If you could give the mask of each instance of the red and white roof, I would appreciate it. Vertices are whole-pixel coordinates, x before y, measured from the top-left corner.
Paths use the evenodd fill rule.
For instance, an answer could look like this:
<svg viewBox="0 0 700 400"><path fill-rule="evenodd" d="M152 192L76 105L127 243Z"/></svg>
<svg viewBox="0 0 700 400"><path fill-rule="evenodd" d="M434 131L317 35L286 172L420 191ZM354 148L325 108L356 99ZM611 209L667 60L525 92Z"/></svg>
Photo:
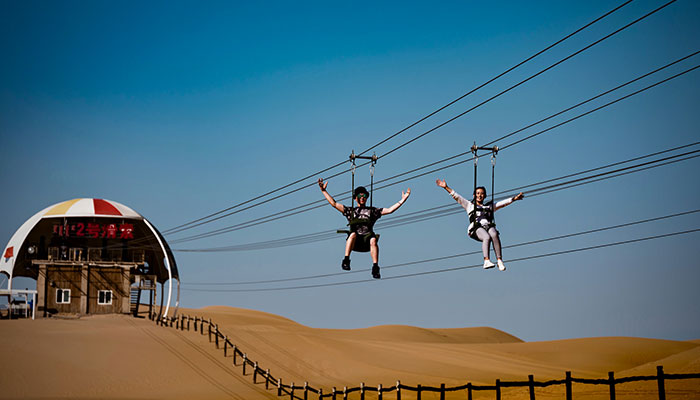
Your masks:
<svg viewBox="0 0 700 400"><path fill-rule="evenodd" d="M13 235L0 256L0 272L4 272L11 277L15 258L15 254L19 251L27 236L34 227L40 220L45 218L68 217L118 217L130 219L145 219L141 215L125 205L110 200L86 198L65 201L48 207L29 218Z"/></svg>
<svg viewBox="0 0 700 400"><path fill-rule="evenodd" d="M94 216L99 217L117 217L143 219L143 217L130 208L122 204L109 200L89 198L82 198L65 201L52 206L45 210L41 218L54 217L90 217Z"/></svg>

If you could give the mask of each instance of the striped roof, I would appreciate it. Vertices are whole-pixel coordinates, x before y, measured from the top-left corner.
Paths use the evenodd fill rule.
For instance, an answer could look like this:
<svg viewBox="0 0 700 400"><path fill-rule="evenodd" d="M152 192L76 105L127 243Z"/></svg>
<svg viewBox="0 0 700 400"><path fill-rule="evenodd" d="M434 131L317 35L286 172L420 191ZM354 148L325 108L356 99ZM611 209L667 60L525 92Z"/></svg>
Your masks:
<svg viewBox="0 0 700 400"><path fill-rule="evenodd" d="M90 217L94 216L117 217L144 219L141 215L125 205L112 201L103 199L84 198L65 201L57 204L49 208L42 216L43 218L60 217Z"/></svg>

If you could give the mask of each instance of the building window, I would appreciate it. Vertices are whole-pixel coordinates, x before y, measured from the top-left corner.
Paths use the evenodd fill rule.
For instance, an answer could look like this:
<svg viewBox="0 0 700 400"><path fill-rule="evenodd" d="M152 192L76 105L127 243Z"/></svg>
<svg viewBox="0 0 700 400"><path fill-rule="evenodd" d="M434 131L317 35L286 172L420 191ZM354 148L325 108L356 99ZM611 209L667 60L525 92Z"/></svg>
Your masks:
<svg viewBox="0 0 700 400"><path fill-rule="evenodd" d="M112 291L110 290L99 290L98 293L98 305L111 305L112 303Z"/></svg>
<svg viewBox="0 0 700 400"><path fill-rule="evenodd" d="M70 304L71 300L71 290L69 289L57 289L56 292L56 303L59 304Z"/></svg>

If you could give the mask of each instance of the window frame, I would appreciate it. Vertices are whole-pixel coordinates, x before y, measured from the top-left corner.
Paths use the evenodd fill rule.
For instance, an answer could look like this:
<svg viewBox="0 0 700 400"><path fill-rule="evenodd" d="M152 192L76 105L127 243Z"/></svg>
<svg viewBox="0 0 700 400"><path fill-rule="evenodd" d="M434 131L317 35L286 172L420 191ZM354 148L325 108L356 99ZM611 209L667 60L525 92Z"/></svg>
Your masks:
<svg viewBox="0 0 700 400"><path fill-rule="evenodd" d="M71 304L71 289L57 288L56 291L56 296L55 300L56 304Z"/></svg>
<svg viewBox="0 0 700 400"><path fill-rule="evenodd" d="M112 303L113 295L112 290L98 290L97 303L99 305L112 305ZM100 296L103 292L106 296L106 294L109 293L109 302L101 302L100 300Z"/></svg>

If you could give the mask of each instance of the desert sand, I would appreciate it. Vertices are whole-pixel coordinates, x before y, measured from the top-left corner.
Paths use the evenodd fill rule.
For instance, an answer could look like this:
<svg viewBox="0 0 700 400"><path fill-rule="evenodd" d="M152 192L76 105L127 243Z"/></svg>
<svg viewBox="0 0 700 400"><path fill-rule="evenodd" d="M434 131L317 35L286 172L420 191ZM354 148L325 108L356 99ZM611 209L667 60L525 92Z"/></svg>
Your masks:
<svg viewBox="0 0 700 400"><path fill-rule="evenodd" d="M678 341L625 337L585 338L540 342L525 342L507 333L488 327L448 329L429 329L407 326L381 326L363 329L343 330L310 328L285 318L257 311L217 306L198 309L181 309L180 314L210 318L229 339L250 358L287 384L301 385L305 382L328 393L333 388L354 387L363 382L369 386L394 386L398 380L407 385L456 386L467 383L493 386L495 379L525 381L531 373L537 381L563 378L566 370L580 378L606 378L609 370L619 377L656 374L656 365L663 365L665 373L700 373L700 340ZM228 358L209 341L207 335L158 326L151 320L123 315L105 315L70 319L49 319L0 321L0 399L253 399L276 398L276 390L266 390L263 383L253 384L250 371L243 377L241 366L233 367L230 352ZM658 399L655 381L617 385L617 399ZM666 381L667 399L700 399L700 380ZM608 387L573 384L574 398L609 398ZM537 399L564 398L564 386L537 389ZM529 399L526 388L504 388L502 399ZM494 392L474 392L474 399L495 398ZM466 391L448 393L447 399L466 399ZM437 393L424 393L422 399L438 399ZM415 398L415 394L404 390L402 399ZM395 399L395 393L385 393L384 399ZM376 393L368 393L366 399L376 399ZM357 392L347 398L360 399Z"/></svg>

